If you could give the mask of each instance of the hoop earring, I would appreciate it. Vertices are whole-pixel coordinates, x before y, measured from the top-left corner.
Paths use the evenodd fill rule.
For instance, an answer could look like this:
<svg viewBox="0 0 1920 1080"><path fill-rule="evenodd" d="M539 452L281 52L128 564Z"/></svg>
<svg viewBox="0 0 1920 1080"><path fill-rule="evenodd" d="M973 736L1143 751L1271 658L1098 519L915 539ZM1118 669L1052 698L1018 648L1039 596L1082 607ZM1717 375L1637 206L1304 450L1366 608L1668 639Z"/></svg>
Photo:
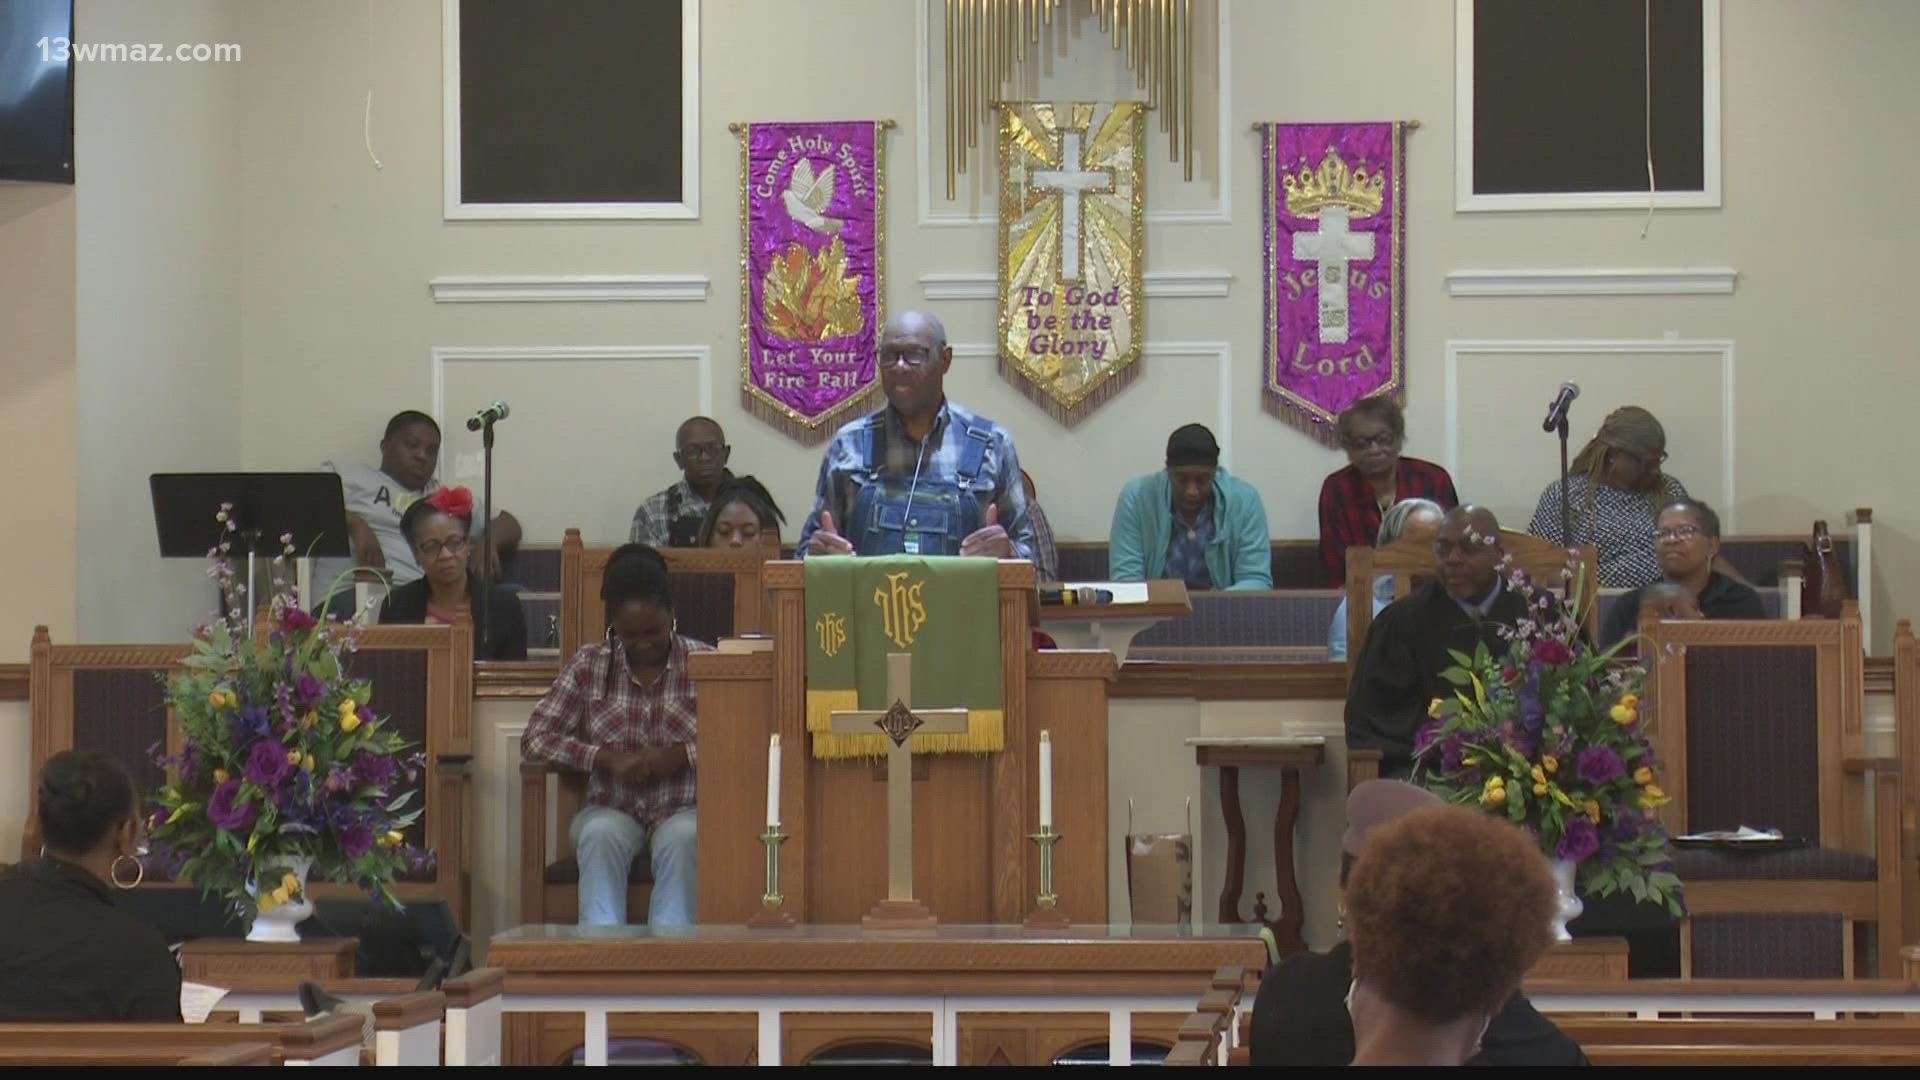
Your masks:
<svg viewBox="0 0 1920 1080"><path fill-rule="evenodd" d="M117 857L110 867L109 876L113 885L122 890L129 891L138 887L144 881L144 864L138 857L123 854ZM136 868L136 875L132 883L123 883L120 878L119 867L123 861L133 861Z"/></svg>
<svg viewBox="0 0 1920 1080"><path fill-rule="evenodd" d="M610 623L606 628L604 636L604 641L610 646L616 644L615 628Z"/></svg>

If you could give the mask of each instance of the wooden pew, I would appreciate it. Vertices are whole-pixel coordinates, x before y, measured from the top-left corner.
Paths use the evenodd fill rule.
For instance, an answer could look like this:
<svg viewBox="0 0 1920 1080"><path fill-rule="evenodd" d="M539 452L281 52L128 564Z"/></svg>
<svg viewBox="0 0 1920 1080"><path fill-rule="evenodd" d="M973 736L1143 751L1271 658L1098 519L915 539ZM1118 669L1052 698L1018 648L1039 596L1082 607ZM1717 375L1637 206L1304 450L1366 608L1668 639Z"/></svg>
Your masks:
<svg viewBox="0 0 1920 1080"><path fill-rule="evenodd" d="M443 983L442 990L446 1000L446 1012L444 1065L452 1066L498 1066L501 1060L504 977L504 970L499 968L480 968Z"/></svg>
<svg viewBox="0 0 1920 1080"><path fill-rule="evenodd" d="M165 1066L197 1067L212 1066L270 1066L278 1064L275 1044L266 1041L238 1042L185 1055L179 1048L142 1046L123 1043L101 1046L70 1046L14 1051L0 1050L0 1067L50 1066L113 1067L142 1067Z"/></svg>
<svg viewBox="0 0 1920 1080"><path fill-rule="evenodd" d="M372 1007L375 1031L375 1064L379 1066L421 1066L436 1067L441 1064L442 1028L447 1006L446 996L437 991L414 993L374 1002Z"/></svg>
<svg viewBox="0 0 1920 1080"><path fill-rule="evenodd" d="M241 1040L270 1042L274 1064L311 1065L355 1065L359 1063L362 1021L358 1016L338 1016L297 1023L267 1023L252 1025L141 1023L113 1024L89 1023L0 1023L0 1062L12 1063L46 1059L49 1055L82 1054L103 1064L123 1063L114 1055L167 1052L178 1058L229 1048Z"/></svg>
<svg viewBox="0 0 1920 1080"><path fill-rule="evenodd" d="M432 1052L434 1062L454 1066L498 1064L501 1052L504 970L488 966L444 981L439 992L429 995L411 994L412 979L360 978L318 980L326 992L347 1001L373 1005L377 1044L382 1031L400 1032L427 1022L421 1005L408 1003L410 998L436 998L442 1012L433 1016L431 1023L444 1035L444 1050L437 1042ZM229 991L214 1015L215 1021L238 1014L242 1031L262 1019L298 1018L297 976L263 974L249 977L221 977L210 981ZM422 1033L404 1039L394 1038L396 1047L411 1047L408 1053L424 1056Z"/></svg>
<svg viewBox="0 0 1920 1080"><path fill-rule="evenodd" d="M1238 966L1223 966L1215 971L1208 990L1201 996L1194 1011L1185 1018L1178 1029L1175 1046L1163 1063L1167 1065L1201 1065L1216 1066L1228 1064L1230 1052L1239 1045L1241 1028L1236 1017L1247 985L1246 970Z"/></svg>
<svg viewBox="0 0 1920 1080"><path fill-rule="evenodd" d="M1594 1066L1684 1067L1695 1066L1870 1066L1877 1065L1920 1066L1920 1046L1802 1045L1603 1045L1582 1047Z"/></svg>

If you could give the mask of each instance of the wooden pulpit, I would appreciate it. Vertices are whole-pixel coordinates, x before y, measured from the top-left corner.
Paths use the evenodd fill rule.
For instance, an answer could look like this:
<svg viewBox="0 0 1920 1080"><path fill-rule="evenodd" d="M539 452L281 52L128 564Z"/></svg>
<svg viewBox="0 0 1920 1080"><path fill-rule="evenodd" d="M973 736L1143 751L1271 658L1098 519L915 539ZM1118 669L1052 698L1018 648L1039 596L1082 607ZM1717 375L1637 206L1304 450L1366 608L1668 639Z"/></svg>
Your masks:
<svg viewBox="0 0 1920 1080"><path fill-rule="evenodd" d="M1039 731L1050 731L1054 775L1055 885L1060 911L1077 925L1107 922L1107 690L1116 662L1109 651L1033 650L1031 633L1037 596L1033 564L1008 560L999 566L999 606L1007 748L992 754L915 754L912 758L912 877L917 897L943 924L1019 923L1032 911L1039 884L1038 856L1028 835L1038 829ZM767 859L759 838L765 829L769 736L782 736L781 881L785 909L801 923L856 924L889 894L886 761L823 761L815 758L805 725L806 643L803 563L777 560L764 566L771 651L695 654L689 665L699 693L698 794L698 919L703 924L742 924L761 909Z"/></svg>

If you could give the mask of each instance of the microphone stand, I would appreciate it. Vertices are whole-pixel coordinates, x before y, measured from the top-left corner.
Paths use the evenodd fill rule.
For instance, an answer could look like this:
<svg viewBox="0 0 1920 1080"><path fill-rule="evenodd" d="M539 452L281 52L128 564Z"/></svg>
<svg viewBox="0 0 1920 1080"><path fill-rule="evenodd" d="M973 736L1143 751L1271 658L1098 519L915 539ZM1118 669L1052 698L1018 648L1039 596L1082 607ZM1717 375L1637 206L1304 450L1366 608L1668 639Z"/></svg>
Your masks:
<svg viewBox="0 0 1920 1080"><path fill-rule="evenodd" d="M1555 428L1559 444L1560 492L1560 522L1562 529L1563 546L1570 548L1575 546L1570 527L1569 458L1568 454L1569 424L1564 412L1559 418Z"/></svg>
<svg viewBox="0 0 1920 1080"><path fill-rule="evenodd" d="M491 499L495 417L489 412L482 427L483 453L483 477L481 585L479 616L479 630L482 656L490 655L490 607L493 549L491 542L491 523L494 517ZM1563 424L1563 459L1564 455L1564 428Z"/></svg>

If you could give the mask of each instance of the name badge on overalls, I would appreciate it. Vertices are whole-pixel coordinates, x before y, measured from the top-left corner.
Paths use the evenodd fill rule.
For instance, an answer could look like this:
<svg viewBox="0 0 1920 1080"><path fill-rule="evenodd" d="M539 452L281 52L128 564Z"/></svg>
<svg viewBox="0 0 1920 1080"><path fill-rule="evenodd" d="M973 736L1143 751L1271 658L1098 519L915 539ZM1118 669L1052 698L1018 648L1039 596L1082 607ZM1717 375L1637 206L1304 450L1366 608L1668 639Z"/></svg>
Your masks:
<svg viewBox="0 0 1920 1080"><path fill-rule="evenodd" d="M921 551L920 537L918 532L919 520L917 516L910 515L906 522L906 527L903 531L903 552L908 555L919 555Z"/></svg>

